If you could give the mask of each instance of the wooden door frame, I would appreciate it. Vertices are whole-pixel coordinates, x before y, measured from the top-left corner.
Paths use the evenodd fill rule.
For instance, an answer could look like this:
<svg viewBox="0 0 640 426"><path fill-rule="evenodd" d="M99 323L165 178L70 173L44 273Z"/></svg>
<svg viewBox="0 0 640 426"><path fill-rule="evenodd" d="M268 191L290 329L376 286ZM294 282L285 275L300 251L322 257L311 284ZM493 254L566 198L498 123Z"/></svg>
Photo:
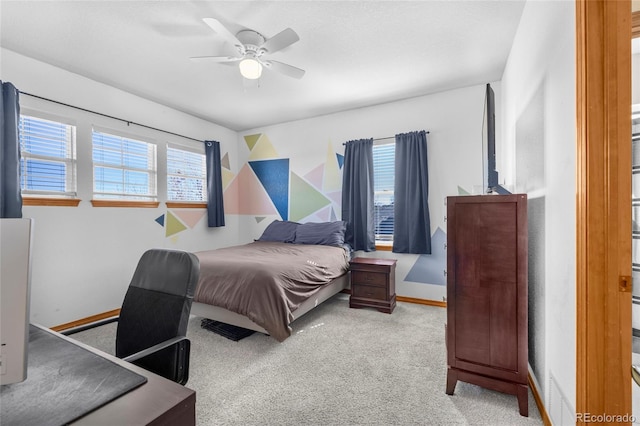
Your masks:
<svg viewBox="0 0 640 426"><path fill-rule="evenodd" d="M577 123L576 276L577 313L576 336L576 423L584 422L586 415L630 416L632 412L631 391L631 244L631 146L630 142L631 68L631 1L576 0L576 95ZM624 419L611 417L605 423Z"/></svg>

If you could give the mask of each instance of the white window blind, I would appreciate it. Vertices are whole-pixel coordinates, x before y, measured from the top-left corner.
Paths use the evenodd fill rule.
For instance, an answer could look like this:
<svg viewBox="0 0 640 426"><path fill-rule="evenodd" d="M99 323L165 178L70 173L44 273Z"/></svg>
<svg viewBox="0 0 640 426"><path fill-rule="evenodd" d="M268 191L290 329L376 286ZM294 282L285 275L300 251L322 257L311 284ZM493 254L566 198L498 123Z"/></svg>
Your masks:
<svg viewBox="0 0 640 426"><path fill-rule="evenodd" d="M375 235L376 241L393 241L394 219L394 204L395 160L395 142L384 144L377 144L373 146L374 191L374 213Z"/></svg>
<svg viewBox="0 0 640 426"><path fill-rule="evenodd" d="M19 121L19 133L21 156L20 172L21 190L24 195L38 195L72 197L76 197L76 167L75 144L75 126L25 115L21 115Z"/></svg>
<svg viewBox="0 0 640 426"><path fill-rule="evenodd" d="M94 197L98 199L127 200L157 200L156 144L107 133L94 129L92 137L93 142L94 184Z"/></svg>
<svg viewBox="0 0 640 426"><path fill-rule="evenodd" d="M167 148L167 201L203 202L207 200L206 189L206 167L205 156L203 153L199 153L168 145Z"/></svg>

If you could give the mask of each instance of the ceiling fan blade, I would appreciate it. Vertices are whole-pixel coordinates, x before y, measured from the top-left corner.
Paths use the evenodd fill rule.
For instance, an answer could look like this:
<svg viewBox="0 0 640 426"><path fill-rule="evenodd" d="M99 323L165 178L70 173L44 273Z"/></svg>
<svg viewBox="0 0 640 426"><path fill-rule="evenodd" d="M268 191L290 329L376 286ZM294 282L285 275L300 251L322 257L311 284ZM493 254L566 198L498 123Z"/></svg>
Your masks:
<svg viewBox="0 0 640 426"><path fill-rule="evenodd" d="M216 63L233 62L238 61L242 59L242 57L224 56L199 56L197 57L190 57L189 60L196 62L207 62Z"/></svg>
<svg viewBox="0 0 640 426"><path fill-rule="evenodd" d="M239 52L242 56L245 52L245 49L243 43L239 41L237 37L230 32L222 23L216 19L212 18L203 18L203 21L210 27L218 34L223 37L226 41L238 49Z"/></svg>
<svg viewBox="0 0 640 426"><path fill-rule="evenodd" d="M262 62L264 66L268 68L286 75L297 79L301 79L304 75L305 71L299 68L278 61L268 60L264 60L260 62Z"/></svg>
<svg viewBox="0 0 640 426"><path fill-rule="evenodd" d="M280 50L296 42L300 39L296 32L290 28L287 28L269 39L259 48L268 53L272 53Z"/></svg>

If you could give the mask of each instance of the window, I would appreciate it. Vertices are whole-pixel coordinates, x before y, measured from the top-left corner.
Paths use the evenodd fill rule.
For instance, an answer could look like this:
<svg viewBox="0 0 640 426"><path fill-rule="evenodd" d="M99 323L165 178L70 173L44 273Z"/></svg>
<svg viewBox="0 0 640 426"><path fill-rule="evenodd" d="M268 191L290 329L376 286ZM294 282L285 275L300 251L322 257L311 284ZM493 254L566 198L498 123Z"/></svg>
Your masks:
<svg viewBox="0 0 640 426"><path fill-rule="evenodd" d="M121 136L106 133L94 129L92 137L93 143L94 185L94 197L98 199L144 201L153 201L157 199L156 178L156 145L154 144Z"/></svg>
<svg viewBox="0 0 640 426"><path fill-rule="evenodd" d="M374 191L374 214L375 238L377 242L390 242L393 240L394 224L394 196L395 152L395 142L382 144L374 144L373 149Z"/></svg>
<svg viewBox="0 0 640 426"><path fill-rule="evenodd" d="M207 198L206 191L206 166L204 154L190 151L169 145L167 148L167 201L174 201L201 202L206 202Z"/></svg>
<svg viewBox="0 0 640 426"><path fill-rule="evenodd" d="M75 143L75 126L25 115L21 115L19 121L20 145L21 153L20 176L22 195L59 196L72 198L76 196L76 166Z"/></svg>

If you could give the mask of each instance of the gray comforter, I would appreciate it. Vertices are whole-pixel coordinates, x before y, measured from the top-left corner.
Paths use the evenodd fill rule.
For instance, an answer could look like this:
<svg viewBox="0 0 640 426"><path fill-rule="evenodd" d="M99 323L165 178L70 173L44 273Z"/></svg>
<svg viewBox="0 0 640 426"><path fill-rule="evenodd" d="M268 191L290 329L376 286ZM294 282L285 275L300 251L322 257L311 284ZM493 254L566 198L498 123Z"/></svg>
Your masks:
<svg viewBox="0 0 640 426"><path fill-rule="evenodd" d="M291 333L290 324L293 318L292 314L300 304L320 290L323 285L344 274L348 270L349 254L344 248L324 245L310 245L257 241L248 244L195 253L200 260L200 276L194 299L197 302L218 306L245 316L268 331L270 335L279 341L285 340Z"/></svg>

